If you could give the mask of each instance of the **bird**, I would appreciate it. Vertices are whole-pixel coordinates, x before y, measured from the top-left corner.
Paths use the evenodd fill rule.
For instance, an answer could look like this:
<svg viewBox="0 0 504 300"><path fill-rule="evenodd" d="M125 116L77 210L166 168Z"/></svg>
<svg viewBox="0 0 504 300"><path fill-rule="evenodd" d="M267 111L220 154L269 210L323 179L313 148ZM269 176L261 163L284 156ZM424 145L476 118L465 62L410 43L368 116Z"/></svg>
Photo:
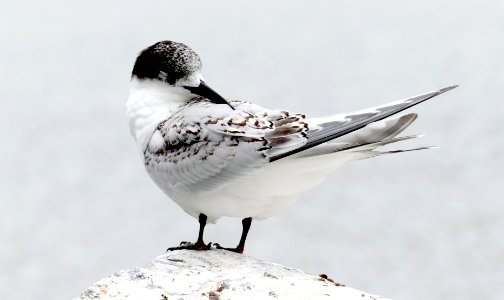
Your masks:
<svg viewBox="0 0 504 300"><path fill-rule="evenodd" d="M201 74L202 63L198 54L188 46L182 43L164 40L147 47L139 53L133 67L126 109L130 132L134 138L148 174L161 190L187 213L200 222L197 242L183 242L177 247L172 247L167 250L198 250L223 249L243 254L247 236L253 220L260 220L278 215L291 206L300 195L322 183L336 168L345 162L384 155L431 148L425 147L387 151L376 150L381 146L414 138L418 135L399 136L417 117L416 113L392 116L406 109L453 89L455 85L405 99L350 113L342 113L318 118L276 109L269 109L247 101L226 99L209 87ZM237 247L223 247L217 243L204 243L204 227L209 223L215 223L221 217L242 218L242 233Z"/></svg>

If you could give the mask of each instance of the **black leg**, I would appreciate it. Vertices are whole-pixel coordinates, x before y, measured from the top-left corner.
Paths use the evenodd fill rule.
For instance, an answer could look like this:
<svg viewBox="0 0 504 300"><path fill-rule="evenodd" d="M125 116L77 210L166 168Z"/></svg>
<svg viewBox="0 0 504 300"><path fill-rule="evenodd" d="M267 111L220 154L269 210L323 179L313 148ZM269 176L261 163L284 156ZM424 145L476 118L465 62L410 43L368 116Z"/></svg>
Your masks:
<svg viewBox="0 0 504 300"><path fill-rule="evenodd" d="M250 228L251 226L252 218L246 218L242 220L242 224L243 228L242 233L239 244L236 248L241 249L240 253L243 253L244 248L246 239Z"/></svg>
<svg viewBox="0 0 504 300"><path fill-rule="evenodd" d="M204 229L206 225L207 220L207 216L203 214L200 214L198 220L199 218L199 226L200 224L198 238L196 244L202 244L204 245L203 239Z"/></svg>
<svg viewBox="0 0 504 300"><path fill-rule="evenodd" d="M200 214L198 220L199 218L199 224L200 226L199 231L198 238L196 243L184 242L181 243L179 247L172 247L167 249L167 251L180 250L209 250L210 248L210 244L206 245L203 240L204 229L206 225L207 220L207 216L204 214Z"/></svg>
<svg viewBox="0 0 504 300"><path fill-rule="evenodd" d="M222 247L218 244L213 244L215 245L217 249L222 249L230 251L239 253L243 253L244 251L245 242L252 222L252 218L249 217L242 220L242 224L243 228L239 244L236 248L226 248Z"/></svg>

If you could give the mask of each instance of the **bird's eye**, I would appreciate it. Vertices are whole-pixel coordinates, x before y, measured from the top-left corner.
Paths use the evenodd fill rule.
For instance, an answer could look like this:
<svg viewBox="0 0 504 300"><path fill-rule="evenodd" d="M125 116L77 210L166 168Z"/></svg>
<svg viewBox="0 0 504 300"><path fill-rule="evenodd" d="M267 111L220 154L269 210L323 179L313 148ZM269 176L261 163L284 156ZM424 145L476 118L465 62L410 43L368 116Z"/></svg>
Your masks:
<svg viewBox="0 0 504 300"><path fill-rule="evenodd" d="M158 75L158 78L163 81L168 81L168 74L166 72L162 71L160 71Z"/></svg>

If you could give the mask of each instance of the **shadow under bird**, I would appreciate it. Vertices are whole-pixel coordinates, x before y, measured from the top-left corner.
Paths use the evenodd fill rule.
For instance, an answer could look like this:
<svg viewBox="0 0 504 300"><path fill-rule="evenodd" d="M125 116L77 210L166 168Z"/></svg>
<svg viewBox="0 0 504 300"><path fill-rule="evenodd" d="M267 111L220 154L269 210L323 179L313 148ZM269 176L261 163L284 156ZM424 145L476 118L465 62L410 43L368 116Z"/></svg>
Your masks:
<svg viewBox="0 0 504 300"><path fill-rule="evenodd" d="M207 85L201 74L202 63L198 55L185 44L169 41L161 41L143 50L137 58L132 72L130 93L127 103L127 112L131 133L136 141L148 173L155 183L186 212L199 220L200 228L196 243L182 242L180 246L168 250L184 249L207 250L211 248L211 243L206 244L202 238L206 223L214 223L222 216L242 218L243 231L237 248L224 248L215 243L214 247L242 253L252 219L262 219L278 215L293 203L300 194L320 184L340 165L348 161L407 151L426 149L426 147L405 150L377 151L380 146L414 138L419 136L397 136L418 117L415 113L388 118L408 108L455 88L451 86L421 95L352 113L338 114L321 118L312 118L282 110L272 110L248 102L225 99Z"/></svg>

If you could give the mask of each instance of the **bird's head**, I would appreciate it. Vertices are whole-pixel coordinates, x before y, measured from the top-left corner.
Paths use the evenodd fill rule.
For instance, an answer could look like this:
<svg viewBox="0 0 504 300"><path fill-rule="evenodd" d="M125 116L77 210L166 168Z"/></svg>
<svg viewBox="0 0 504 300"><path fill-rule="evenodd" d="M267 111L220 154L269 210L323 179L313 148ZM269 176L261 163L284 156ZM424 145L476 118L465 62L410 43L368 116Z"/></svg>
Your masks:
<svg viewBox="0 0 504 300"><path fill-rule="evenodd" d="M197 96L202 96L217 104L225 104L231 106L226 100L206 85L201 74L202 63L198 55L189 47L184 44L171 41L160 41L150 46L142 51L137 58L132 73L132 79L142 82L147 81L159 83L163 86L172 88L182 95L186 95L187 101Z"/></svg>

